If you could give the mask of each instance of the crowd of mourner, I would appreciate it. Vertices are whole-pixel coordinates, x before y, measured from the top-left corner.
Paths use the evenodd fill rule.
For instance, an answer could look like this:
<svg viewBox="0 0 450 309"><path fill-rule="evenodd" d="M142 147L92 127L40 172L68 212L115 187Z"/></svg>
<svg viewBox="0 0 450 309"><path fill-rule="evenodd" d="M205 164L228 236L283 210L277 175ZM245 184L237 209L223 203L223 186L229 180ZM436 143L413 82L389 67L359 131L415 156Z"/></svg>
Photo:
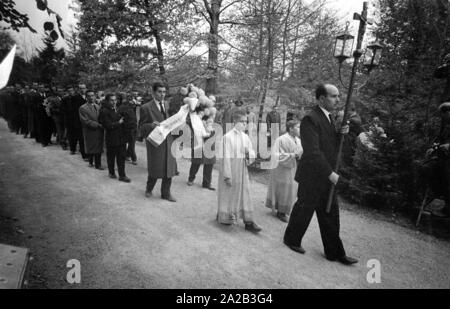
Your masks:
<svg viewBox="0 0 450 309"><path fill-rule="evenodd" d="M159 146L146 139L152 131L180 110L184 97L195 97L193 89L186 89L169 98L166 84L155 82L150 94L96 91L87 88L85 84L63 88L37 84L9 86L0 92L0 114L6 121L11 132L33 139L44 147L57 145L72 155L78 155L93 168L103 171L102 155L106 147L106 160L109 177L127 183L132 182L126 174L125 161L137 166L138 160L135 149L136 141L146 142L148 177L144 197L151 199L157 181L161 178L161 198L171 202L177 202L171 191L172 178L179 174L172 145L180 135L169 134ZM349 114L349 125L337 125L344 114L336 112L340 96L337 88L329 84L321 84L315 91L316 105L301 120L294 117L286 121L286 126L281 129L281 118L276 106L266 117L268 133L276 126L281 135L272 137L269 133L267 143L270 147L270 181L265 205L282 221L288 223L283 242L291 249L303 255L302 239L315 211L319 223L326 259L348 265L356 263L356 259L347 256L339 235L339 210L336 195L332 199L331 210L326 209L330 188L333 184L338 190L345 185L346 180L334 170L339 137L343 134L350 137L350 152L354 151L357 141L369 150L377 150L370 136L387 137L378 118L373 120L369 130L363 131L360 118L353 108ZM249 172L248 168L257 158L253 141L249 137L249 127L258 122L257 115L238 98L227 104L216 105L217 113L210 115L201 105L194 110L204 124L203 137L205 144L210 139L220 139L219 143L223 155L219 158L203 155L192 155L187 185L192 187L199 169L203 165L202 187L208 190L216 191L212 184L213 166L218 162L219 175L217 192L218 200L217 222L227 225L235 224L239 219L243 219L246 230L257 233L263 229L255 222L250 189ZM223 129L223 134L217 134L212 123L219 123ZM440 107L443 114L450 113L450 102ZM193 131L191 120L188 116L185 124ZM448 159L441 169L449 168ZM344 149L344 160L354 154L346 154Z"/></svg>

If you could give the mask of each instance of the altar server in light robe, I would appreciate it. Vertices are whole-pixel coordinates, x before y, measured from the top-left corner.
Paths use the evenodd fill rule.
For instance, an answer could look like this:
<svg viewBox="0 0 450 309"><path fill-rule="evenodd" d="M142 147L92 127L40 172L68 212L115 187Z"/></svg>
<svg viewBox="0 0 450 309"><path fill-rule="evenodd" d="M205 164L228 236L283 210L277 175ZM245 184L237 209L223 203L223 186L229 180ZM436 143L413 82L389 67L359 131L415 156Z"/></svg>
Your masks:
<svg viewBox="0 0 450 309"><path fill-rule="evenodd" d="M218 186L218 210L217 219L220 223L228 225L236 223L238 219L242 218L245 224L245 229L255 233L260 232L261 228L254 222L254 211L250 195L250 184L249 175L247 167L256 157L255 153L252 148L252 144L248 135L244 133L247 125L247 117L244 111L236 111L233 115L234 128L225 135L222 140L222 145Z"/></svg>
<svg viewBox="0 0 450 309"><path fill-rule="evenodd" d="M298 184L294 181L298 161L301 157L303 150L300 139L300 123L296 120L292 120L287 122L287 133L277 138L272 148L271 159L271 166L270 181L266 201L266 206L276 212L277 217L284 222L288 222L287 216L289 215L297 197Z"/></svg>

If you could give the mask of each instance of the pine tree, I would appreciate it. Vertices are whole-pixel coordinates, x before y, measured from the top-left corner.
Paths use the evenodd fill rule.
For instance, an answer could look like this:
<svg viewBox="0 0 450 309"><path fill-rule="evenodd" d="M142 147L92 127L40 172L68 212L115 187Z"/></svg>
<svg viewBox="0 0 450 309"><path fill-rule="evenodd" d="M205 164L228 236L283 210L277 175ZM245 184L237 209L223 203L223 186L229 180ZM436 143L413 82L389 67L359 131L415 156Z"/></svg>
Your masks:
<svg viewBox="0 0 450 309"><path fill-rule="evenodd" d="M44 44L44 48L38 51L38 56L33 59L33 63L37 72L36 72L39 77L39 82L50 84L56 81L58 71L58 67L62 65L62 61L65 57L65 53L63 49L56 49L56 44L51 37L48 36L43 39Z"/></svg>

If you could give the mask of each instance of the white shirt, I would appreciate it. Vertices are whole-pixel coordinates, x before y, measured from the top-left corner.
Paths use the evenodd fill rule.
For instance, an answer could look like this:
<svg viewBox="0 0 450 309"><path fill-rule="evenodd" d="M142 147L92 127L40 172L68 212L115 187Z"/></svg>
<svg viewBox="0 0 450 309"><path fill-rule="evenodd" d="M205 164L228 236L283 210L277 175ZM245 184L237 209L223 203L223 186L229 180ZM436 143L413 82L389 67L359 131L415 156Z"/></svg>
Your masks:
<svg viewBox="0 0 450 309"><path fill-rule="evenodd" d="M156 100L155 98L154 101L159 111L162 112L161 109L160 102ZM161 102L162 103L164 108L165 108L164 103L165 102Z"/></svg>
<svg viewBox="0 0 450 309"><path fill-rule="evenodd" d="M319 106L322 111L325 115L330 123L331 123L330 114L330 112L323 108L324 107Z"/></svg>

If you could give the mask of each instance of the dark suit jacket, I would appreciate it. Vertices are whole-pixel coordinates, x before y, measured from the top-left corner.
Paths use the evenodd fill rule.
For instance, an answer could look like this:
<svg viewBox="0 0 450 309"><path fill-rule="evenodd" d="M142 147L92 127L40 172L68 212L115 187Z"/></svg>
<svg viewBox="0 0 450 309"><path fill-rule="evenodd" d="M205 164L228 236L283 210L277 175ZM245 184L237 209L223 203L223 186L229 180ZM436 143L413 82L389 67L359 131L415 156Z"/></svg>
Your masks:
<svg viewBox="0 0 450 309"><path fill-rule="evenodd" d="M126 102L121 104L118 108L118 112L124 119L124 128L126 132L136 132L137 130L137 119L136 112L134 108L130 103Z"/></svg>
<svg viewBox="0 0 450 309"><path fill-rule="evenodd" d="M80 129L81 131L81 123L79 115L79 108L86 103L86 101L80 94L76 94L73 96L69 98L71 99L67 101L64 108L66 125L67 127L75 129Z"/></svg>
<svg viewBox="0 0 450 309"><path fill-rule="evenodd" d="M278 112L272 111L267 114L266 119L267 126L267 130L271 130L271 125L276 123L278 125L280 132L281 130L281 116Z"/></svg>
<svg viewBox="0 0 450 309"><path fill-rule="evenodd" d="M147 150L148 175L153 178L170 178L174 176L176 172L176 161L171 152L171 149L173 141L173 137L170 133L161 145L156 147L147 140L146 139L156 126L154 123L155 121L160 123L164 121L165 119L153 100L141 106L140 111L140 116L138 134L141 139L145 139ZM169 112L169 104L164 101L164 107L166 119L169 117L168 110Z"/></svg>
<svg viewBox="0 0 450 309"><path fill-rule="evenodd" d="M335 165L338 146L338 136L333 125L329 121L318 105L310 113L303 118L300 129L302 145L304 151L296 172L295 180L299 183L298 197L302 202L316 204L323 201L326 203L331 184L328 178L333 171Z"/></svg>
<svg viewBox="0 0 450 309"><path fill-rule="evenodd" d="M121 115L108 106L102 106L99 112L98 121L104 128L106 132L105 137L105 143L107 147L116 147L125 145L126 141L124 131L124 125L119 123Z"/></svg>

